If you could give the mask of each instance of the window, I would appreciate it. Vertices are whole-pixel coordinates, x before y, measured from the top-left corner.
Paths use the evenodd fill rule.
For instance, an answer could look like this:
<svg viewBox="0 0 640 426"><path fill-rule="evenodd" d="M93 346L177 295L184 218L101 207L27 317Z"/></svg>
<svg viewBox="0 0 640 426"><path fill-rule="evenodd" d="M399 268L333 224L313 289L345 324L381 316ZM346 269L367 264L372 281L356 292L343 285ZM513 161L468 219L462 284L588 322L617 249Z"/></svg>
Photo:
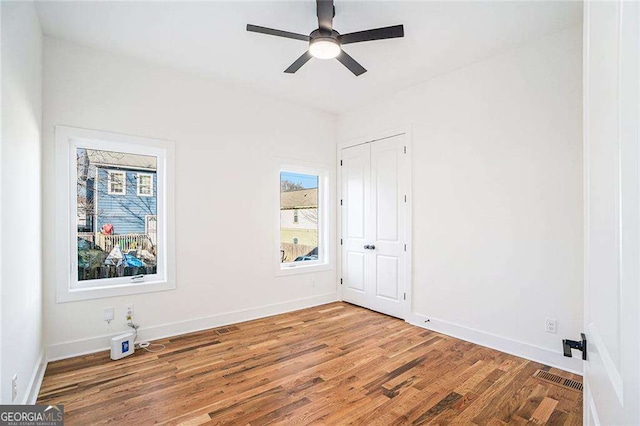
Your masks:
<svg viewBox="0 0 640 426"><path fill-rule="evenodd" d="M311 272L317 270L325 270L330 268L329 250L331 238L329 234L329 213L331 209L329 175L329 168L318 165L298 165L281 164L279 175L278 254L278 275L301 272Z"/></svg>
<svg viewBox="0 0 640 426"><path fill-rule="evenodd" d="M153 174L141 173L137 173L137 196L145 196L149 197L153 196Z"/></svg>
<svg viewBox="0 0 640 426"><path fill-rule="evenodd" d="M121 171L108 171L108 195L126 195L126 173Z"/></svg>
<svg viewBox="0 0 640 426"><path fill-rule="evenodd" d="M58 302L141 293L175 288L173 226L173 210L169 207L173 201L173 143L67 127L56 126L56 168L59 202L56 214L66 231L56 241L58 266L56 279ZM136 193L125 191L128 184L137 186ZM65 217L74 219L66 222Z"/></svg>

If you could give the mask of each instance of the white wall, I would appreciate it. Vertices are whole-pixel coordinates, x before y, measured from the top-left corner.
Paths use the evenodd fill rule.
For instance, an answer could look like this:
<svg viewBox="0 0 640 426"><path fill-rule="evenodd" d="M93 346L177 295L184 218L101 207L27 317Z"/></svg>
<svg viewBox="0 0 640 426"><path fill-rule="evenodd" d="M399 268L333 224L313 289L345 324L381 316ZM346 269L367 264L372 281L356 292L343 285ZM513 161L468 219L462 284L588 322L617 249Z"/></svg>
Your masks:
<svg viewBox="0 0 640 426"><path fill-rule="evenodd" d="M525 45L518 49L480 62L434 79L339 117L338 139L344 141L411 124L413 137L413 313L412 321L439 330L471 340L575 370L581 370L580 360L561 357L561 338L578 338L582 327L582 239L581 28L573 28ZM545 318L558 319L558 334L544 333Z"/></svg>
<svg viewBox="0 0 640 426"><path fill-rule="evenodd" d="M2 340L0 398L1 404L9 404L12 400L11 380L14 374L18 374L18 393L15 403L27 402L30 387L39 364L42 347L41 218L41 114L42 92L42 35L34 4L30 2L2 2L2 161L1 173L2 237L1 263L2 303Z"/></svg>
<svg viewBox="0 0 640 426"><path fill-rule="evenodd" d="M56 226L50 214L44 217L45 341L51 358L107 347L109 333L125 328L124 312L127 302L135 303L135 320L141 324L144 338L214 326L220 322L236 321L254 314L266 314L336 299L336 270L310 274L275 277L274 250L279 233L274 220L279 209L279 157L294 158L335 166L335 116L318 111L267 98L211 80L203 79L130 59L76 46L54 39L45 39L45 60L43 122L44 212L54 210L54 171L53 167L54 125L65 125L170 140L176 142L176 208L177 290L142 295L58 304L55 300L53 238ZM102 309L109 306L116 307L116 319L110 330L102 319ZM239 314L221 315L269 305L278 306Z"/></svg>

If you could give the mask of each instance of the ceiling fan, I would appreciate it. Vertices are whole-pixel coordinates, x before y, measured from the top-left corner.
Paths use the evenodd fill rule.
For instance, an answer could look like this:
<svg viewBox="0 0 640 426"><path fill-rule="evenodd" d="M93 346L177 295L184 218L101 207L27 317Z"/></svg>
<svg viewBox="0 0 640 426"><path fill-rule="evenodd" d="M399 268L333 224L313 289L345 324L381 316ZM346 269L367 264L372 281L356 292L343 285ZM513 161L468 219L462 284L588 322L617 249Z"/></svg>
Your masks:
<svg viewBox="0 0 640 426"><path fill-rule="evenodd" d="M368 71L342 49L342 45L368 41L404 37L403 25L398 25L362 31L345 34L341 34L333 29L333 19L335 15L335 8L332 0L316 0L317 6L318 28L307 35L295 33L248 24L247 31L300 40L309 42L309 49L283 72L293 74L313 57L321 59L337 59L355 75L358 76Z"/></svg>

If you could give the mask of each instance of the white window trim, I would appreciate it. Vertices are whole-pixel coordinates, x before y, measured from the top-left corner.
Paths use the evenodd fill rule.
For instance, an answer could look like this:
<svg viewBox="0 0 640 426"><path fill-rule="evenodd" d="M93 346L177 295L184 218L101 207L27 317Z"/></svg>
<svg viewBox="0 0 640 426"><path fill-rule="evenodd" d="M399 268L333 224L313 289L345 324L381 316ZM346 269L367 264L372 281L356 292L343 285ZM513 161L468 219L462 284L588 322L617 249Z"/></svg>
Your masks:
<svg viewBox="0 0 640 426"><path fill-rule="evenodd" d="M153 174L147 173L137 173L137 195L143 197L152 197L154 193L154 189ZM140 192L140 186L141 188L140 179L141 176L146 176L150 177L150 194L144 194Z"/></svg>
<svg viewBox="0 0 640 426"><path fill-rule="evenodd" d="M55 239L56 255L56 299L58 303L176 289L175 264L174 182L175 167L174 163L175 151L173 142L63 126L55 126L56 150L55 154L56 168L55 180L56 194L56 206L55 215L58 226ZM158 157L157 185L157 207L158 219L157 226L158 252L157 274L146 276L143 281L132 282L132 277L125 277L77 282L77 202L75 196L77 189L76 149L80 146L95 149L133 153L143 155L154 155Z"/></svg>
<svg viewBox="0 0 640 426"><path fill-rule="evenodd" d="M126 171L116 170L107 170L107 176L108 174L107 183L107 193L110 195L126 195L127 177ZM123 178L122 188L123 186L122 192L112 191L112 175L121 175Z"/></svg>
<svg viewBox="0 0 640 426"><path fill-rule="evenodd" d="M335 263L335 238L334 215L335 209L334 198L334 180L333 169L330 165L290 159L278 159L277 174L274 187L277 191L275 197L276 203L276 231L274 257L276 276L284 276L333 270ZM288 172L312 175L317 175L319 188L318 199L318 247L319 257L318 261L293 262L286 264L281 263L280 241L281 227L280 202L280 181L282 172Z"/></svg>

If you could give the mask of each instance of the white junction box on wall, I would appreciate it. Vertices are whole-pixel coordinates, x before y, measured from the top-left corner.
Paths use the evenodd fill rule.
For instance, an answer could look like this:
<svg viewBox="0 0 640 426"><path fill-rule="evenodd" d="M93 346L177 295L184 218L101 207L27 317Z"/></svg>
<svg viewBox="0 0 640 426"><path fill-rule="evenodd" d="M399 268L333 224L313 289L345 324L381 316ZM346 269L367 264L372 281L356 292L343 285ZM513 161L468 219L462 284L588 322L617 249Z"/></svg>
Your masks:
<svg viewBox="0 0 640 426"><path fill-rule="evenodd" d="M126 333L122 334L116 336L111 339L111 360L117 360L134 353L134 345L135 333L131 332Z"/></svg>

